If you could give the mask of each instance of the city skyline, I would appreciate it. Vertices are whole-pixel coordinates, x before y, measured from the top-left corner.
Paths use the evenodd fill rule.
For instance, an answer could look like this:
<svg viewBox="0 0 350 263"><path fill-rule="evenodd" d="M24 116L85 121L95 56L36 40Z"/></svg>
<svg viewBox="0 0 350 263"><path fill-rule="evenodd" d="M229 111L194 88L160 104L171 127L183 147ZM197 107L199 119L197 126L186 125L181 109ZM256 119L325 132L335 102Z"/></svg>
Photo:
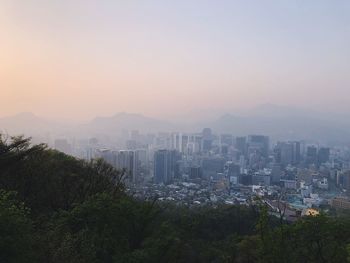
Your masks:
<svg viewBox="0 0 350 263"><path fill-rule="evenodd" d="M349 95L350 74L349 69L350 19L347 15L350 9L349 1L331 3L327 1L267 1L261 2L223 1L219 4L208 1L149 1L145 2L83 1L12 1L2 0L0 4L0 26L2 38L0 55L2 59L0 66L1 77L0 82L2 97L1 117L29 111L41 116L74 119L90 119L96 116L110 116L118 112L134 112L158 118L169 118L206 109L245 109L268 103L333 112L350 112L346 102Z"/></svg>
<svg viewBox="0 0 350 263"><path fill-rule="evenodd" d="M88 263L137 262L243 262L255 263L272 262L337 263L350 262L350 85L350 0L219 0L0 0L0 241L0 262L84 262Z"/></svg>

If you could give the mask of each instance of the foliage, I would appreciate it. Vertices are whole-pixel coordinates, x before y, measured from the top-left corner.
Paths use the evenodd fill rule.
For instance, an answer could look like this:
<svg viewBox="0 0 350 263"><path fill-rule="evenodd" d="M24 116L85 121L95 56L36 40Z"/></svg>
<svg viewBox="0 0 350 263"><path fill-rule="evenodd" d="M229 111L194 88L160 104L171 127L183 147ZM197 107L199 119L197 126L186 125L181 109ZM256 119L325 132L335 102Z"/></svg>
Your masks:
<svg viewBox="0 0 350 263"><path fill-rule="evenodd" d="M30 139L21 137L5 138L0 135L0 195L0 262L47 262L51 263L66 262L80 263L119 262L218 262L259 263L272 262L345 262L349 259L350 229L350 221L348 217L328 217L324 215L303 218L293 224L287 224L282 220L272 218L263 204L249 207L241 206L229 206L188 208L164 203L139 201L125 194L123 182L123 174L101 160L86 162L49 149L44 145L30 145Z"/></svg>
<svg viewBox="0 0 350 263"><path fill-rule="evenodd" d="M311 216L305 217L292 224L281 224L279 227L273 228L268 227L267 220L268 222L267 210L263 210L258 224L259 246L259 258L261 262L311 262L320 262L337 263L346 262L348 254L347 247L350 241L350 223L349 219L338 219L329 217L323 214L316 216Z"/></svg>
<svg viewBox="0 0 350 263"><path fill-rule="evenodd" d="M45 145L30 146L30 140L19 137L12 137L9 143L0 136L0 188L11 191L17 191L20 198L31 208L33 213L50 213L63 209L67 210L72 208L73 204L82 202L89 197L101 192L106 191L117 193L122 191L122 174L101 160L96 160L89 163L71 157L59 152L47 149Z"/></svg>
<svg viewBox="0 0 350 263"><path fill-rule="evenodd" d="M6 192L0 189L0 262L29 262L33 261L33 255L32 251L34 243L32 221L28 218L29 210L23 206L25 205L18 201L14 192Z"/></svg>

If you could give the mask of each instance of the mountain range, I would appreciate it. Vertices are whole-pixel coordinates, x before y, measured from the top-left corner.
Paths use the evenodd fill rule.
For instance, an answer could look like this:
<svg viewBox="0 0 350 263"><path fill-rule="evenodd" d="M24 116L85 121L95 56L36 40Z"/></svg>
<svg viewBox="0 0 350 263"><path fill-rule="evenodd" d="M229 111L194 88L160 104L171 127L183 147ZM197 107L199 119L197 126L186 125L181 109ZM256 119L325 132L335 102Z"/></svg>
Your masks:
<svg viewBox="0 0 350 263"><path fill-rule="evenodd" d="M45 119L37 116L31 113L23 113L13 116L0 119L0 131L11 134L19 134L34 135L47 132L60 133L66 133L86 135L98 134L113 135L119 134L123 130L138 130L142 132L176 131L195 132L199 132L205 127L211 127L215 132L222 133L231 133L235 135L260 134L265 134L270 136L277 140L288 139L303 139L313 141L330 142L328 141L350 142L350 118L345 114L341 114L323 113L291 107L266 104L244 112L239 112L235 114L229 113L223 114L216 118L212 118L197 120L190 122L185 119L182 121L177 120L173 122L169 120L163 120L147 117L141 114L125 113L119 113L109 117L98 117L88 122L81 124L69 124Z"/></svg>

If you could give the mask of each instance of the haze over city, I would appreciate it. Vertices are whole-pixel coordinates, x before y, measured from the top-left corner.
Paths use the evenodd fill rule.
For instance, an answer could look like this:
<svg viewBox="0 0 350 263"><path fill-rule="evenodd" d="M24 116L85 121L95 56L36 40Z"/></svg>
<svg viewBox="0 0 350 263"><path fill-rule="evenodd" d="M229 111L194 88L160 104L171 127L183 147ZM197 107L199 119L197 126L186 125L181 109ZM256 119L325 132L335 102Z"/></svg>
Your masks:
<svg viewBox="0 0 350 263"><path fill-rule="evenodd" d="M67 0L0 0L0 262L31 263L37 262L66 263L173 263L177 262L234 263L344 263L350 261L350 0Z"/></svg>
<svg viewBox="0 0 350 263"><path fill-rule="evenodd" d="M350 95L350 49L350 1L193 1L38 1L0 0L0 83L1 95L0 118L22 112L31 112L44 117L80 120L89 120L97 116L111 116L119 112L141 113L147 116L165 119L188 116L192 113L210 112L214 110L223 114L250 109L263 104L288 105L297 108L326 112L349 113L348 99Z"/></svg>

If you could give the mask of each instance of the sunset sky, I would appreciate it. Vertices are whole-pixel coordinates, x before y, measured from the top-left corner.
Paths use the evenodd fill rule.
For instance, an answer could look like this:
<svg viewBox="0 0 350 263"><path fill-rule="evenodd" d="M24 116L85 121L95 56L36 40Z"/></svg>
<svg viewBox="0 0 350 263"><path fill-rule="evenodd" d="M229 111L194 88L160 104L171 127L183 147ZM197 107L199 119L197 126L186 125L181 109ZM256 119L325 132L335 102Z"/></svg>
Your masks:
<svg viewBox="0 0 350 263"><path fill-rule="evenodd" d="M291 105L319 110L350 112L350 1L296 0L244 0L240 1L210 0L141 0L137 1L127 0L0 0L0 117L25 111L29 111L41 116L77 119L87 119L99 115L111 115L121 111L141 113L151 116L164 118L204 109L222 109L226 110L253 107L260 104L270 103L282 105Z"/></svg>

